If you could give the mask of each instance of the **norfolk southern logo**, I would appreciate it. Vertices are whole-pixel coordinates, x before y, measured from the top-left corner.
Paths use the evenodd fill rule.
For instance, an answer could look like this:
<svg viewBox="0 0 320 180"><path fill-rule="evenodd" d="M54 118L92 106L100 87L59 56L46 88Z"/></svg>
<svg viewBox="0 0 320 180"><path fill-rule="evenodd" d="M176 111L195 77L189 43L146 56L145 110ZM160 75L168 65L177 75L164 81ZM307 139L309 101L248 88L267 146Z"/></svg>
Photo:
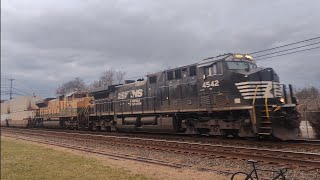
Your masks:
<svg viewBox="0 0 320 180"><path fill-rule="evenodd" d="M118 95L118 99L126 99L139 98L143 96L143 89L136 89L138 90L134 90L119 92Z"/></svg>
<svg viewBox="0 0 320 180"><path fill-rule="evenodd" d="M121 100L125 99L129 99L128 101L128 105L131 106L135 106L142 105L141 99L140 99L143 95L143 89L136 89L138 90L134 90L119 92L118 95L118 99Z"/></svg>

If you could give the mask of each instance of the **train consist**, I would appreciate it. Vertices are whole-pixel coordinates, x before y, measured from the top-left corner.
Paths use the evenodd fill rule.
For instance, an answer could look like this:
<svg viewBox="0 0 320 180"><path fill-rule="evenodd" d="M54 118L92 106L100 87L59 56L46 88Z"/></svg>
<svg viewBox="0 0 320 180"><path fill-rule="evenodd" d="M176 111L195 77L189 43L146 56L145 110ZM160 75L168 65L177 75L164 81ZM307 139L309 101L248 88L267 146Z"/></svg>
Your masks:
<svg viewBox="0 0 320 180"><path fill-rule="evenodd" d="M75 128L80 129L108 131L143 132L173 133L186 134L199 134L247 137L273 137L284 140L296 138L299 133L299 127L300 123L299 114L296 109L297 101L293 96L292 87L280 83L278 75L272 68L259 68L251 56L242 54L226 54L215 57L208 58L200 62L147 75L147 80L128 81L124 84L113 85L100 88L90 92L75 92L59 96L55 98L48 98L36 103L38 107L35 111L36 116L29 118L27 126L36 127Z"/></svg>

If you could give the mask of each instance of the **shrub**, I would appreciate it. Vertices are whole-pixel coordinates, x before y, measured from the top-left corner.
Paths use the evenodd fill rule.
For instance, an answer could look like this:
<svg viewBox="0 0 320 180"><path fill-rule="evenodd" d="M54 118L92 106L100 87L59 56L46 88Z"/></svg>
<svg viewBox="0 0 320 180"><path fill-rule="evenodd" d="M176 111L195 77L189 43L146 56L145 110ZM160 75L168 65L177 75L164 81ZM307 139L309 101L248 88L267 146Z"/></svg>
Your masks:
<svg viewBox="0 0 320 180"><path fill-rule="evenodd" d="M316 112L315 111L313 112L308 112L307 114L307 118L311 126L312 127L314 132L317 139L320 139L320 111Z"/></svg>

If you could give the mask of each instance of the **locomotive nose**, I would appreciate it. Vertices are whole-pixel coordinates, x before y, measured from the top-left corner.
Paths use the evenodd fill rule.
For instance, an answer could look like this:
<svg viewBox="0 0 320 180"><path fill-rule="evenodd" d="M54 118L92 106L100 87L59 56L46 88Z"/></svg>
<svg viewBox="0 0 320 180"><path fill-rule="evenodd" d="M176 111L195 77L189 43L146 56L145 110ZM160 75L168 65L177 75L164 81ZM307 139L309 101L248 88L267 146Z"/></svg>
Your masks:
<svg viewBox="0 0 320 180"><path fill-rule="evenodd" d="M253 99L257 99L256 102L258 102L258 100L260 104L264 104L264 101L266 98L271 99L269 98L274 99L269 101L269 103L274 104L278 104L278 102L282 98L284 98L285 94L283 91L282 85L279 83L279 79L277 74L276 74L272 68L255 68L257 69L252 69L248 72L242 71L243 72L238 72L238 76L242 76L240 79L240 81L235 83L236 87L243 98L248 100ZM263 100L260 103L259 99Z"/></svg>
<svg viewBox="0 0 320 180"><path fill-rule="evenodd" d="M245 72L245 76L247 80L248 81L268 81L279 82L279 78L276 72L271 68L259 68L252 70L246 73Z"/></svg>

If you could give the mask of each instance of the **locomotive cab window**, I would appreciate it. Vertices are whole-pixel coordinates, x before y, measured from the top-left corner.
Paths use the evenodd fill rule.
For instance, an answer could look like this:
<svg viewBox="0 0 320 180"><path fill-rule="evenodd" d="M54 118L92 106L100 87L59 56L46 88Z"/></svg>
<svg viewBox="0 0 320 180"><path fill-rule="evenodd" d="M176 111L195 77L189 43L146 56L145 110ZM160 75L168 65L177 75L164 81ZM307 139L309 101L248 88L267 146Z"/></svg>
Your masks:
<svg viewBox="0 0 320 180"><path fill-rule="evenodd" d="M196 74L196 66L191 66L189 69L189 76L196 76L197 72Z"/></svg>
<svg viewBox="0 0 320 180"><path fill-rule="evenodd" d="M181 69L177 69L176 71L175 69L175 79L181 79L182 75L181 74Z"/></svg>
<svg viewBox="0 0 320 180"><path fill-rule="evenodd" d="M218 62L217 65L217 75L222 75L223 73L223 71L222 62Z"/></svg>
<svg viewBox="0 0 320 180"><path fill-rule="evenodd" d="M211 75L211 66L207 66L203 68L204 70L204 75L209 76Z"/></svg>
<svg viewBox="0 0 320 180"><path fill-rule="evenodd" d="M231 61L227 62L227 68L230 70L240 70L253 69L257 68L256 64L250 62L242 61Z"/></svg>
<svg viewBox="0 0 320 180"><path fill-rule="evenodd" d="M217 75L217 64L213 64L212 69L212 73L213 75Z"/></svg>
<svg viewBox="0 0 320 180"><path fill-rule="evenodd" d="M168 73L167 71L167 80L173 80L173 71L169 71Z"/></svg>
<svg viewBox="0 0 320 180"><path fill-rule="evenodd" d="M156 79L157 81L156 76L150 76L149 79L149 83L151 84L156 83Z"/></svg>
<svg viewBox="0 0 320 180"><path fill-rule="evenodd" d="M206 76L221 75L222 73L222 65L219 61L219 63L216 63L209 66L204 67L204 73Z"/></svg>

